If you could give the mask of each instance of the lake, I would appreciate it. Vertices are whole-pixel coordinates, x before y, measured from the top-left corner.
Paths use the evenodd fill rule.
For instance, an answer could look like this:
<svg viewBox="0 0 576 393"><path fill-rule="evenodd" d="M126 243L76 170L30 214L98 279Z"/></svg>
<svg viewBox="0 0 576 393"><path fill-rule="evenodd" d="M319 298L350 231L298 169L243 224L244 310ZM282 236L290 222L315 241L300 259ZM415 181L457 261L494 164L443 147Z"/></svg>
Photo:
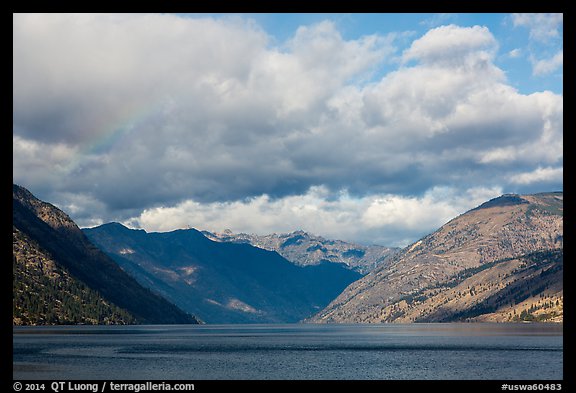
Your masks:
<svg viewBox="0 0 576 393"><path fill-rule="evenodd" d="M563 380L563 324L450 324L354 324L224 325L77 326L37 327L13 327L13 379L18 380L44 379L52 380L306 380Z"/></svg>

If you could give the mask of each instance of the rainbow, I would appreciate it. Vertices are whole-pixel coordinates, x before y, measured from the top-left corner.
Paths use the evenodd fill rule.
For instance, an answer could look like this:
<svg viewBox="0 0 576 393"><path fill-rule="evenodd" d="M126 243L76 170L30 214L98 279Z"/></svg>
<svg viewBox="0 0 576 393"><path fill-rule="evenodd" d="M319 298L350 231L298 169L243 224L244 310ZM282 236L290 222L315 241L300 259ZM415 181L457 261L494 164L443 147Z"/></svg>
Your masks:
<svg viewBox="0 0 576 393"><path fill-rule="evenodd" d="M163 115L166 109L166 105L149 104L147 105L136 106L132 108L124 108L120 115L112 116L112 120L96 126L94 130L89 133L92 136L84 142L75 154L73 158L66 167L69 172L72 172L79 167L90 157L102 155L119 148L134 140L134 135L136 135L143 124L147 123L152 119Z"/></svg>

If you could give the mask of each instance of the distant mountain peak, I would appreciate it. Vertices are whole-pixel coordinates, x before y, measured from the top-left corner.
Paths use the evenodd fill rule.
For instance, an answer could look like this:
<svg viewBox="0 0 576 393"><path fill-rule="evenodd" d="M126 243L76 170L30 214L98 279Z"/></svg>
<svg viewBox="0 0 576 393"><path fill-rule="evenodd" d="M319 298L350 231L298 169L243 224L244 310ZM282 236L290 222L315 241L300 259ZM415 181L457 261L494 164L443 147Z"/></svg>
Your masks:
<svg viewBox="0 0 576 393"><path fill-rule="evenodd" d="M136 229L130 228L123 224L118 222L111 222L100 225L100 226L108 228L111 230L116 231L136 231L144 233L146 232L145 230L140 228Z"/></svg>
<svg viewBox="0 0 576 393"><path fill-rule="evenodd" d="M487 208L496 207L510 206L522 204L529 204L530 202L517 194L504 194L500 196L492 199L488 201L483 203L479 206L473 210L479 209L483 209Z"/></svg>
<svg viewBox="0 0 576 393"><path fill-rule="evenodd" d="M374 245L368 246L337 240L328 240L321 236L309 233L301 229L286 233L275 233L267 235L259 235L242 233L234 234L233 232L215 233L205 231L201 232L211 240L219 242L246 243L271 251L275 251L294 264L302 266L317 265L326 262L341 264L362 274L366 274L377 266L386 262L389 257L400 249Z"/></svg>

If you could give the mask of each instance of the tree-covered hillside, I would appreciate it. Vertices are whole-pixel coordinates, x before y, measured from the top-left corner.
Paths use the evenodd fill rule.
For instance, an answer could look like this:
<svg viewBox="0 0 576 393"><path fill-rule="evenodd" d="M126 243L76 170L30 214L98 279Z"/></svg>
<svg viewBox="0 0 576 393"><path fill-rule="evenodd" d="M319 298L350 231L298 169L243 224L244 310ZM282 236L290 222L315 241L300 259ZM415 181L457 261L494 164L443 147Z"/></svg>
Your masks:
<svg viewBox="0 0 576 393"><path fill-rule="evenodd" d="M13 325L49 325L72 324L131 324L137 321L131 314L103 299L98 293L70 275L66 269L58 266L50 255L35 242L14 227L13 232Z"/></svg>

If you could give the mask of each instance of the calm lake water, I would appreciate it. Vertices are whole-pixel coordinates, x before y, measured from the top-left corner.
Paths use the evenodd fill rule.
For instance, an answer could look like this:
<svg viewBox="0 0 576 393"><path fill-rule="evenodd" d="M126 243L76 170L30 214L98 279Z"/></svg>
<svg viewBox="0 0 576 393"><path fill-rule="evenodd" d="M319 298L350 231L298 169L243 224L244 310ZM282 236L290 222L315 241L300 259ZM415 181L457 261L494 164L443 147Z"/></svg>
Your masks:
<svg viewBox="0 0 576 393"><path fill-rule="evenodd" d="M471 380L563 380L563 337L561 324L440 324L328 325L292 324L288 325L252 325L98 326L13 327L13 378L23 380L33 379L146 380L321 380Z"/></svg>

